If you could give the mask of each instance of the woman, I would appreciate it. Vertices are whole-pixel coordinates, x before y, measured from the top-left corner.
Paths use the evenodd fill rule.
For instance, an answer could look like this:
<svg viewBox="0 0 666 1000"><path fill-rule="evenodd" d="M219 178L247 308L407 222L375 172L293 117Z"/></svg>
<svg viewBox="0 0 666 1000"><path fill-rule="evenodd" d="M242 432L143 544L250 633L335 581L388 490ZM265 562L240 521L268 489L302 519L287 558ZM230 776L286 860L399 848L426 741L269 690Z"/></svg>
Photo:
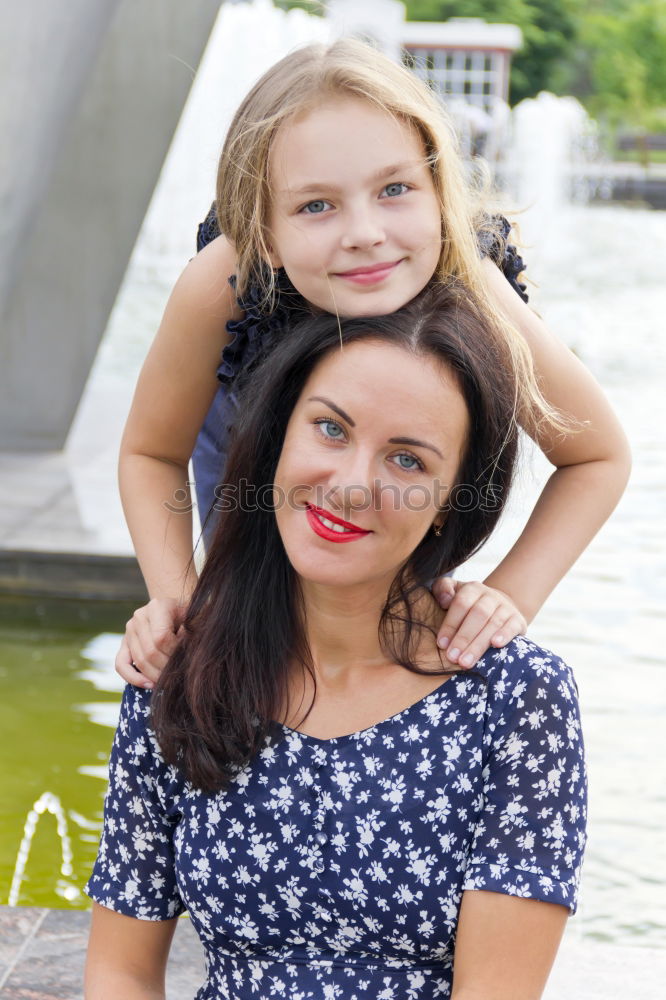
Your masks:
<svg viewBox="0 0 666 1000"><path fill-rule="evenodd" d="M188 611L183 638L153 693L127 688L112 756L104 833L88 892L95 901L87 969L87 997L163 997L165 963L177 915L187 908L207 951L208 977L197 998L377 998L531 1000L540 996L576 894L585 836L585 770L575 685L566 665L522 637L484 657L471 674L445 667L435 641L442 613L428 591L428 581L464 561L488 536L502 511L516 455L515 383L501 339L465 293L452 284L428 291L389 318L344 320L322 315L291 333L254 376L228 464L228 486L215 539Z"/></svg>

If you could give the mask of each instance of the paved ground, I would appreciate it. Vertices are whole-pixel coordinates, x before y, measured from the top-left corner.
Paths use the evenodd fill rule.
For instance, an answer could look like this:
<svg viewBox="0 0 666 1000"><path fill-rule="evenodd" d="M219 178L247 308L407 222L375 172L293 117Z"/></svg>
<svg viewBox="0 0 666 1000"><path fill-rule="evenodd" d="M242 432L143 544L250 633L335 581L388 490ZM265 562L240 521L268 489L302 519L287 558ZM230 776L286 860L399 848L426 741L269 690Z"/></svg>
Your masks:
<svg viewBox="0 0 666 1000"><path fill-rule="evenodd" d="M0 1000L82 1000L82 976L89 916L86 912L0 907ZM578 939L574 917L542 1000L662 1000L666 971L666 952L634 948L621 948ZM170 956L167 980L167 1000L185 1000L193 998L204 977L201 948L188 920L182 919L179 924Z"/></svg>
<svg viewBox="0 0 666 1000"><path fill-rule="evenodd" d="M82 979L90 913L41 909L0 907L0 999L5 1000L83 1000ZM186 1000L193 997L205 978L201 946L188 920L182 919L171 950L167 978L167 1000Z"/></svg>

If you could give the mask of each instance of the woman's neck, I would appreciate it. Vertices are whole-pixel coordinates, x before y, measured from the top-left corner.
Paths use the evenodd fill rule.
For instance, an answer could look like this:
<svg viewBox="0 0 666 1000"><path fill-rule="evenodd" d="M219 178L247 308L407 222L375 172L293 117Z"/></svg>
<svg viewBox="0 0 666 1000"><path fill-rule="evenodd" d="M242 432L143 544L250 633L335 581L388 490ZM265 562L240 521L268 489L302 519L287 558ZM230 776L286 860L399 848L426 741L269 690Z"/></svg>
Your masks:
<svg viewBox="0 0 666 1000"><path fill-rule="evenodd" d="M356 682L370 671L376 672L394 664L382 649L379 636L381 614L386 602L387 590L385 585L374 587L366 583L358 588L334 588L301 581L306 634L318 682L329 688L343 688ZM422 621L422 614L429 620L433 614L434 601L425 592L415 610Z"/></svg>

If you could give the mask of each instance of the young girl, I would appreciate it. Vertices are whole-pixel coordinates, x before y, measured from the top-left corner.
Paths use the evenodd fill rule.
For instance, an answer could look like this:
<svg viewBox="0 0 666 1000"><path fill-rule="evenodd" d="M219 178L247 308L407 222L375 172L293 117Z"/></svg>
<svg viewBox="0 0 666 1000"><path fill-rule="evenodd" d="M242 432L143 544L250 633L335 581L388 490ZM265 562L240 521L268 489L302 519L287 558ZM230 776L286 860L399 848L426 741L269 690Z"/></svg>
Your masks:
<svg viewBox="0 0 666 1000"><path fill-rule="evenodd" d="M402 307L430 283L452 276L463 282L472 298L499 322L520 375L516 414L555 468L519 540L483 584L437 581L435 592L448 611L439 636L450 662L470 667L490 644L502 645L521 632L614 508L626 483L629 461L626 439L597 383L567 348L551 335L496 265L507 253L501 222L490 220L471 196L443 108L436 97L414 75L362 43L343 39L326 48L316 44L294 52L264 74L241 105L227 135L218 173L217 210L221 235L204 247L178 280L141 374L121 447L120 480L124 509L151 601L131 619L115 667L129 682L150 688L174 647L184 608L195 584L187 469L201 430L195 458L209 506L215 482L223 481L222 459L229 427L236 418L234 394L217 382L251 377L252 368L305 312L327 311L343 316L381 316Z"/></svg>

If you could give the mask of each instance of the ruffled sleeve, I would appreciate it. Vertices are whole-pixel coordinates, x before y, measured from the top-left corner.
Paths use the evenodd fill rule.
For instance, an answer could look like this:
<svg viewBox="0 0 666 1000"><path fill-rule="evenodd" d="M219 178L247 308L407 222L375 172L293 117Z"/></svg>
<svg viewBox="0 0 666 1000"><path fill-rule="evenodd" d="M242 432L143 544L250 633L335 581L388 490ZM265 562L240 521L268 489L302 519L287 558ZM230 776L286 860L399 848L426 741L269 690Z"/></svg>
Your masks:
<svg viewBox="0 0 666 1000"><path fill-rule="evenodd" d="M293 328L295 324L309 312L306 304L289 280L284 270L280 269L275 275L277 305L272 312L265 312L265 297L259 280L251 282L248 291L236 301L243 313L242 319L231 321L226 326L231 339L223 350L221 362L217 372L218 379L224 384L235 383L239 376L248 372L269 353L274 345ZM236 282L233 276L229 283L235 288Z"/></svg>
<svg viewBox="0 0 666 1000"><path fill-rule="evenodd" d="M526 304L529 300L526 288L526 284L520 280L527 266L514 245L508 243L508 238L511 231L511 225L507 219L502 216L497 216L490 219L491 226L487 228L482 227L477 235L479 250L483 257L489 257L500 269L509 283Z"/></svg>
<svg viewBox="0 0 666 1000"><path fill-rule="evenodd" d="M217 218L216 207L216 203L213 202L205 219L199 225L197 231L196 247L198 252L220 235L220 231Z"/></svg>

